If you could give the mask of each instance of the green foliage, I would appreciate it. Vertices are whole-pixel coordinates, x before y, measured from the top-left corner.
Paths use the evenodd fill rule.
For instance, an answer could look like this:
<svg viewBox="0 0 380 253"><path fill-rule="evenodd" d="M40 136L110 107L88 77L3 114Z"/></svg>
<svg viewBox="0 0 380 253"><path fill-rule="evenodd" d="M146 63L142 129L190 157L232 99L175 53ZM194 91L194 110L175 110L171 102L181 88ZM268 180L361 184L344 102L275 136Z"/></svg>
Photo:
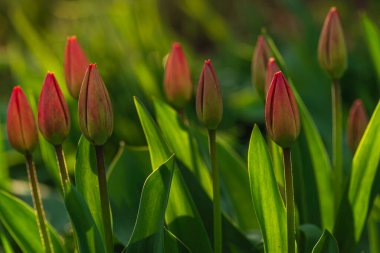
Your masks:
<svg viewBox="0 0 380 253"><path fill-rule="evenodd" d="M252 132L248 154L248 165L251 193L256 215L259 221L261 231L263 236L265 252L287 252L286 213L285 207L278 189L269 152L265 142L260 132L259 128L255 126Z"/></svg>
<svg viewBox="0 0 380 253"><path fill-rule="evenodd" d="M312 253L339 253L339 251L337 243L335 239L328 230L324 230L323 234L322 235L313 249Z"/></svg>
<svg viewBox="0 0 380 253"><path fill-rule="evenodd" d="M25 252L43 252L43 247L41 242L40 235L34 210L23 202L8 193L4 191L0 191L0 221L11 235L21 249ZM54 229L48 224L50 235L55 252L65 252L62 244L62 240Z"/></svg>

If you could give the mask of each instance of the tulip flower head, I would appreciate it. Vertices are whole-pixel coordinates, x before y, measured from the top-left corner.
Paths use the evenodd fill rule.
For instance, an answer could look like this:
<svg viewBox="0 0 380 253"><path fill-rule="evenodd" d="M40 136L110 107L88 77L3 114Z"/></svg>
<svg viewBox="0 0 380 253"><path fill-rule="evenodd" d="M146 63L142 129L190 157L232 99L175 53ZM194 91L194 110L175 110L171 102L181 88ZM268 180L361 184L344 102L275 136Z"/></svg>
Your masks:
<svg viewBox="0 0 380 253"><path fill-rule="evenodd" d="M326 17L324 23L321 34L320 35L318 49L318 56L319 62L322 68L329 74L332 79L339 79L343 74L347 67L347 58L345 41L342 27L341 26L339 15L337 9L334 7L332 7Z"/></svg>
<svg viewBox="0 0 380 253"><path fill-rule="evenodd" d="M266 75L265 90L265 94L267 94L268 90L274 75L276 72L281 71L276 63L275 59L272 57L270 57L268 63L266 71Z"/></svg>
<svg viewBox="0 0 380 253"><path fill-rule="evenodd" d="M260 96L264 99L265 99L265 91L266 73L266 69L271 53L269 48L263 36L259 35L254 52L252 62L252 81L258 92Z"/></svg>
<svg viewBox="0 0 380 253"><path fill-rule="evenodd" d="M38 105L38 125L41 132L45 139L50 143L54 145L62 144L68 135L70 130L70 117L68 107L60 88L54 75L52 72L48 72L45 78L39 100Z"/></svg>
<svg viewBox="0 0 380 253"><path fill-rule="evenodd" d="M113 115L112 106L108 92L104 83L97 69L96 64L90 64L86 72L80 92L78 103L79 125L82 132L87 139L95 145L103 145L111 135L113 130Z"/></svg>
<svg viewBox="0 0 380 253"><path fill-rule="evenodd" d="M193 90L193 86L191 80L189 67L182 49L180 43L174 42L172 48L165 65L164 89L168 102L177 108L182 108L191 98Z"/></svg>
<svg viewBox="0 0 380 253"><path fill-rule="evenodd" d="M68 37L66 46L65 55L65 64L64 62L66 84L70 93L73 98L78 99L80 90L85 73L89 63L86 56L84 52L81 48L75 36L70 36L72 37Z"/></svg>
<svg viewBox="0 0 380 253"><path fill-rule="evenodd" d="M206 60L203 67L199 80L197 89L196 100L196 110L198 118L208 129L216 129L222 120L223 110L222 97L220 88L220 84L210 60Z"/></svg>
<svg viewBox="0 0 380 253"><path fill-rule="evenodd" d="M33 112L20 86L16 86L13 90L11 96L8 107L7 116L7 128L8 138L11 145L14 148L18 151L25 154L32 152L38 142L38 135Z"/></svg>
<svg viewBox="0 0 380 253"><path fill-rule="evenodd" d="M300 122L298 108L294 96L288 83L282 72L278 71L274 76L267 94L265 108L265 117L267 130L269 135L275 143L284 148L290 147L296 140L300 132Z"/></svg>
<svg viewBox="0 0 380 253"><path fill-rule="evenodd" d="M360 99L356 99L349 112L349 116L347 124L347 143L352 152L355 153L356 150L364 133L369 121L368 117L362 102Z"/></svg>

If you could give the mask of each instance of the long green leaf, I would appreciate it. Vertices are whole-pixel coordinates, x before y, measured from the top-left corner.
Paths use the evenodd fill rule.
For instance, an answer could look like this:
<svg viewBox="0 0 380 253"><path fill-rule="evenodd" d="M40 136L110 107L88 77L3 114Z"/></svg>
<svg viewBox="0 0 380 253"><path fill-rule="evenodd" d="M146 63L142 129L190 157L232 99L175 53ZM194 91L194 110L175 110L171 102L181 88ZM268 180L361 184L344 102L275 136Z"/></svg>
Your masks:
<svg viewBox="0 0 380 253"><path fill-rule="evenodd" d="M379 102L373 114L356 152L353 159L348 195L349 197L349 201L352 207L355 233L355 240L359 241L367 217L368 209L371 203L369 203L374 180L376 174L379 166L380 156L380 111L380 102Z"/></svg>
<svg viewBox="0 0 380 253"><path fill-rule="evenodd" d="M89 141L82 135L79 141L78 146L76 158L75 171L75 178L77 190L81 195L85 201L91 213L93 219L104 241L104 234L100 200L98 178L97 167L95 161L96 161L93 147Z"/></svg>
<svg viewBox="0 0 380 253"><path fill-rule="evenodd" d="M115 165L109 176L108 185L113 217L115 221L113 225L114 236L124 245L127 245L131 237L135 224L139 207L141 192L146 179L152 171L150 162L149 153L146 147L130 147L126 146L119 160Z"/></svg>
<svg viewBox="0 0 380 253"><path fill-rule="evenodd" d="M337 242L330 232L328 230L324 230L323 234L322 235L313 249L312 253L339 253L339 250Z"/></svg>
<svg viewBox="0 0 380 253"><path fill-rule="evenodd" d="M43 248L34 210L29 206L15 197L4 191L0 190L0 220L1 222L18 245L24 252L43 252ZM48 226L53 246L55 252L64 252L61 240L56 232L49 223Z"/></svg>
<svg viewBox="0 0 380 253"><path fill-rule="evenodd" d="M130 240L127 247L126 252L131 253L145 252L160 253L164 253L164 231L165 211L169 196L173 168L174 166L173 155L167 162L154 171L152 173L145 182L142 193L136 222L131 239Z"/></svg>
<svg viewBox="0 0 380 253"><path fill-rule="evenodd" d="M181 174L175 162L168 206L165 215L169 230L187 246L192 252L211 252L211 245L208 236L201 219ZM146 109L139 100L135 97L135 104L148 144L150 152L152 166L153 170L158 168L169 159L171 153L168 147L160 133L158 128ZM189 235L188 231L192 231L193 232Z"/></svg>
<svg viewBox="0 0 380 253"><path fill-rule="evenodd" d="M274 173L273 168L268 149L258 127L256 125L253 129L250 141L248 156L248 168L252 199L256 215L258 219L263 237L265 252L287 252L286 218L286 213L284 204L279 191Z"/></svg>
<svg viewBox="0 0 380 253"><path fill-rule="evenodd" d="M302 127L302 131L305 135L308 144L308 148L310 153L317 185L319 202L323 227L332 230L334 225L334 203L332 181L332 169L327 152L322 141L322 139L312 118L309 112L297 91L290 77L287 73L285 62L275 44L268 34L264 33L265 38L271 49L278 65L287 77L289 82L292 87L292 90L297 101L300 113Z"/></svg>
<svg viewBox="0 0 380 253"><path fill-rule="evenodd" d="M102 238L89 209L84 199L74 186L67 185L65 199L65 204L73 225L73 228L78 239L78 245L80 253L94 252L99 253L105 253L105 250Z"/></svg>
<svg viewBox="0 0 380 253"><path fill-rule="evenodd" d="M361 17L361 23L363 27L364 35L364 37L367 43L369 51L369 54L371 58L375 68L377 76L378 85L380 85L380 47L379 49L380 41L380 34L378 29L373 21L365 14L364 13Z"/></svg>
<svg viewBox="0 0 380 253"><path fill-rule="evenodd" d="M175 153L177 158L189 169L208 195L211 197L212 188L210 174L209 170L200 154L200 151L195 139L196 136L204 150L208 150L208 140L207 135L203 134L191 128L190 129L181 122L176 111L162 101L155 99L154 104L158 124L166 140ZM221 173L221 189L223 205L223 210L239 227L243 231L248 231L257 228L256 218L250 216L253 214L253 206L248 204L244 205L240 203L250 203L249 184L246 166L240 157L224 142L218 137L217 144L217 155Z"/></svg>

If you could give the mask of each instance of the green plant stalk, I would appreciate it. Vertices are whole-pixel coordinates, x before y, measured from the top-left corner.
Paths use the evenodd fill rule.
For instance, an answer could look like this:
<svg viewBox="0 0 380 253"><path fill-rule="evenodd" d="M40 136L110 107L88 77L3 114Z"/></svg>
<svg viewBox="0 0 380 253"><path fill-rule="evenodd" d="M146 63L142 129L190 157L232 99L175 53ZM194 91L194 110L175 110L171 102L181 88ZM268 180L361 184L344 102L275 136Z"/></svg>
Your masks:
<svg viewBox="0 0 380 253"><path fill-rule="evenodd" d="M42 242L44 248L46 253L54 252L49 232L48 232L46 219L44 211L42 204L41 198L36 171L35 165L31 154L27 153L25 156L26 160L26 164L29 180L32 196L33 201L36 213L37 222Z"/></svg>
<svg viewBox="0 0 380 253"><path fill-rule="evenodd" d="M208 129L209 144L209 148L211 164L212 173L213 191L213 208L214 242L214 253L222 253L222 232L221 213L221 209L220 186L220 176L219 169L216 163L216 130Z"/></svg>
<svg viewBox="0 0 380 253"><path fill-rule="evenodd" d="M98 171L98 179L100 195L101 206L103 225L104 234L105 238L106 250L107 253L113 253L113 242L111 222L109 198L108 193L106 174L105 168L104 155L103 146L95 145L97 163Z"/></svg>
<svg viewBox="0 0 380 253"><path fill-rule="evenodd" d="M283 148L283 157L285 177L285 194L286 200L287 222L287 228L288 248L288 253L295 253L295 221L294 198L293 177L292 173L291 154L290 148Z"/></svg>
<svg viewBox="0 0 380 253"><path fill-rule="evenodd" d="M62 188L64 195L65 193L65 186L66 184L70 184L70 180L69 176L65 159L64 154L61 143L60 145L55 145L55 150L59 168L60 172Z"/></svg>
<svg viewBox="0 0 380 253"><path fill-rule="evenodd" d="M339 80L333 80L332 85L332 114L333 146L333 165L334 171L333 176L334 174L335 194L335 202L339 206L342 184L343 180L342 175L343 177L342 168L342 109L341 94ZM339 208L334 208L337 210Z"/></svg>

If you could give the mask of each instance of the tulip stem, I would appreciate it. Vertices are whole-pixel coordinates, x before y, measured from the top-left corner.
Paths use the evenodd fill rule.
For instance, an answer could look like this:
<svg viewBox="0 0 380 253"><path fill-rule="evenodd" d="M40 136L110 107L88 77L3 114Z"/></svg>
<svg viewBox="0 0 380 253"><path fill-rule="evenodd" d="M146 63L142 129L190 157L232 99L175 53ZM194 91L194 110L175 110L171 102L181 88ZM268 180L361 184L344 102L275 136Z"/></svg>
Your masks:
<svg viewBox="0 0 380 253"><path fill-rule="evenodd" d="M100 193L101 207L102 211L103 227L105 239L106 248L106 252L109 253L113 252L113 246L112 229L111 224L110 207L108 193L106 175L105 167L104 156L103 146L99 145L95 145L97 163L98 171L98 180Z"/></svg>
<svg viewBox="0 0 380 253"><path fill-rule="evenodd" d="M283 151L284 172L285 174L285 193L286 199L287 221L287 228L288 248L288 253L295 253L295 221L294 198L293 178L292 174L291 153L290 148L284 148Z"/></svg>
<svg viewBox="0 0 380 253"><path fill-rule="evenodd" d="M70 183L70 179L69 176L65 159L63 150L61 144L55 146L55 150L59 168L60 172L62 188L64 195L65 193L65 185Z"/></svg>
<svg viewBox="0 0 380 253"><path fill-rule="evenodd" d="M333 140L333 162L335 187L336 185L335 191L335 195L336 199L335 203L339 203L340 196L341 192L342 180L342 107L341 94L339 80L333 80L332 87L332 118Z"/></svg>
<svg viewBox="0 0 380 253"><path fill-rule="evenodd" d="M33 201L36 213L37 223L39 230L42 242L43 247L47 253L54 252L51 241L50 235L48 232L46 219L42 203L39 186L38 187L38 182L36 170L34 162L30 153L25 154L26 164L29 180L32 196Z"/></svg>
<svg viewBox="0 0 380 253"><path fill-rule="evenodd" d="M213 186L213 210L214 232L214 253L222 253L222 236L221 209L220 186L220 176L219 169L216 163L216 130L208 129L209 143L209 148L211 163L212 176Z"/></svg>

